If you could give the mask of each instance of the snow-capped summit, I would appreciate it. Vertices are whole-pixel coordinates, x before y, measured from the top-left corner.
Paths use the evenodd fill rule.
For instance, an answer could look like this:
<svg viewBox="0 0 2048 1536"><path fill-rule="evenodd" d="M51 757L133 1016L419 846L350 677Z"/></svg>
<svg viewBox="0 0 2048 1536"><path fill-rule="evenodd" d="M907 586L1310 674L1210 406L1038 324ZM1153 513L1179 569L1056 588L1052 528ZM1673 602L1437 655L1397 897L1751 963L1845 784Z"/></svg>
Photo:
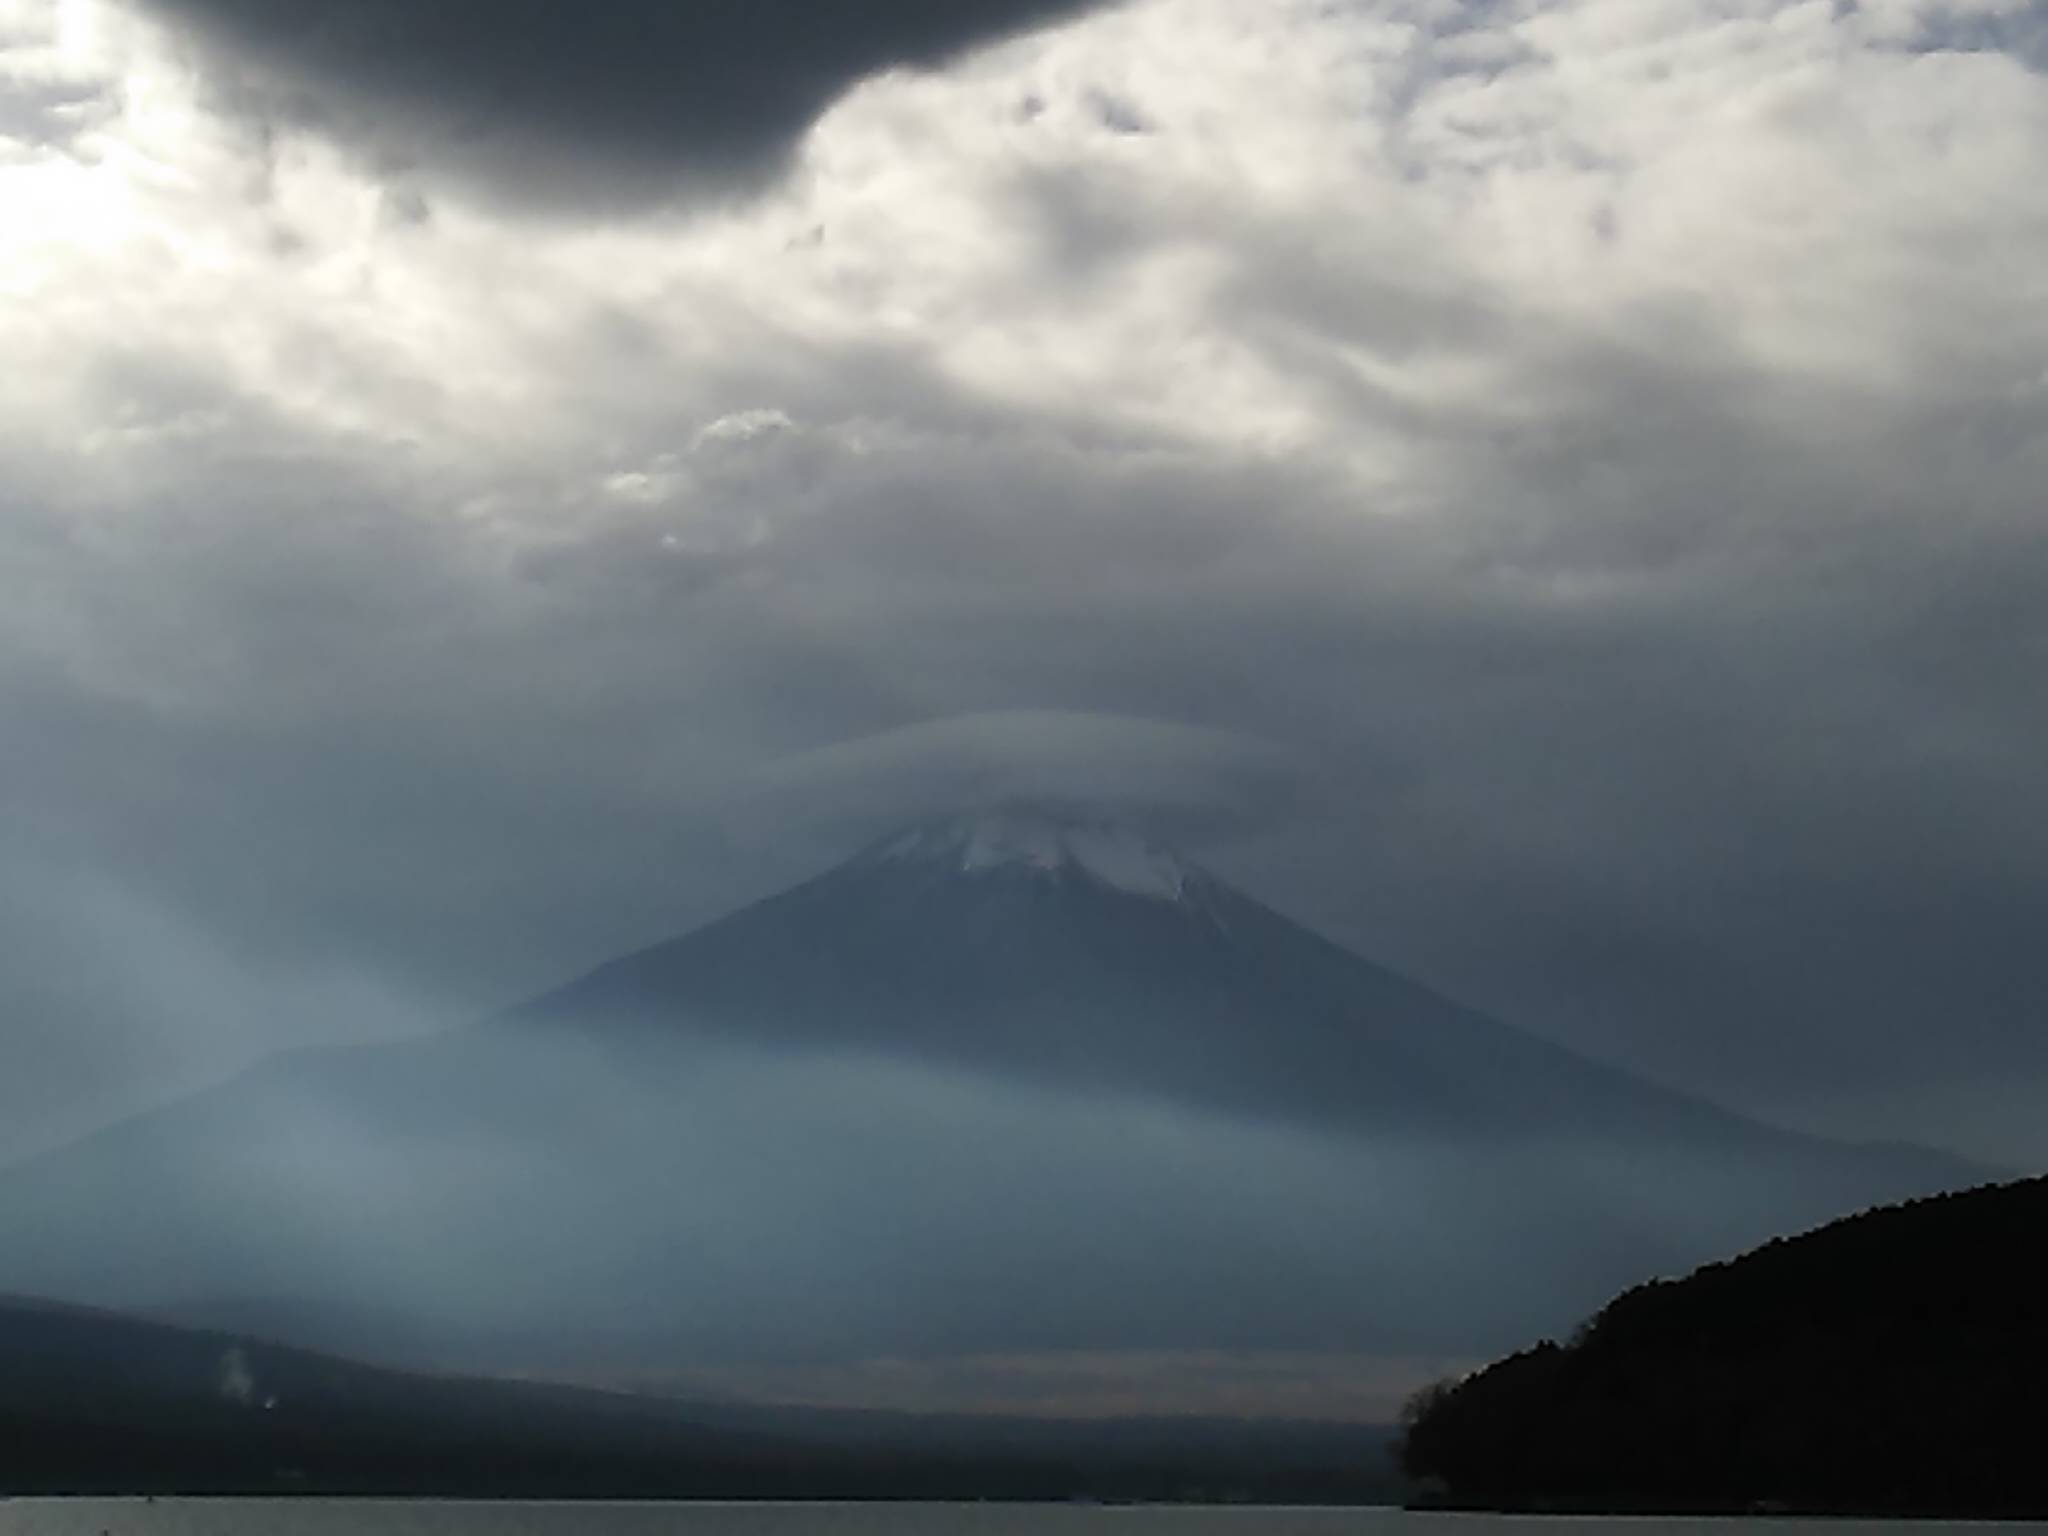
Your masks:
<svg viewBox="0 0 2048 1536"><path fill-rule="evenodd" d="M1099 816L1033 807L1008 807L952 817L899 834L880 845L869 857L879 863L934 863L965 876L1010 869L1049 874L1072 873L1126 894L1176 902L1184 899L1200 874L1176 855L1127 825Z"/></svg>

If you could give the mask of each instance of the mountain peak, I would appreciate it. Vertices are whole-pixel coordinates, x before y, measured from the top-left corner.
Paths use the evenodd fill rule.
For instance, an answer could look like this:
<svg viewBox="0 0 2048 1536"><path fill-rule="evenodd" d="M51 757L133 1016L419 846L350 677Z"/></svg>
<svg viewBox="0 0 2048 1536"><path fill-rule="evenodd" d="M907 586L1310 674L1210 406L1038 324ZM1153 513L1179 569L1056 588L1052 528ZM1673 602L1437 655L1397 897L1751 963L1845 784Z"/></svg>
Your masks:
<svg viewBox="0 0 2048 1536"><path fill-rule="evenodd" d="M1125 824L1099 814L1034 806L1012 806L949 817L914 827L881 843L866 856L871 863L939 866L956 875L977 876L1009 871L1049 876L1074 875L1125 894L1175 902L1184 900L1199 873L1179 856Z"/></svg>

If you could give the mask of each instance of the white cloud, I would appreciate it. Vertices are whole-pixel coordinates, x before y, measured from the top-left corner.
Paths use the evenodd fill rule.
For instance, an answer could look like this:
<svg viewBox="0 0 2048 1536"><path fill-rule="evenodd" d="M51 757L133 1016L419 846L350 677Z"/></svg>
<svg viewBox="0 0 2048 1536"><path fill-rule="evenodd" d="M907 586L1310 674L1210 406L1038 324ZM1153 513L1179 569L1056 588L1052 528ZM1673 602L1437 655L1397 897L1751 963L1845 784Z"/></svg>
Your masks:
<svg viewBox="0 0 2048 1536"><path fill-rule="evenodd" d="M548 478L618 441L675 449L691 421L750 421L740 381L808 371L850 349L894 355L987 403L1225 451L1328 455L1395 497L1417 469L1418 421L1571 415L1537 398L1561 351L1714 342L1725 366L1780 384L1919 396L1932 369L2038 374L2045 342L2025 232L2048 205L2033 167L2048 111L2040 79L2006 54L1899 52L1884 7L1837 16L1828 3L1717 8L1604 0L1510 11L1441 37L1403 8L1156 0L1002 47L944 76L887 76L857 91L814 130L795 183L753 206L609 227L530 227L444 202L421 224L390 219L392 193L304 132L260 142L213 117L152 32L78 0L71 63L123 103L82 161L54 152L6 171L10 218L0 268L22 309L9 320L9 354L31 360L7 402L9 420L68 421L102 447L121 403L106 399L109 356L177 363L314 431L408 453L475 480ZM1147 133L1111 132L1089 104L1105 90L1145 114ZM835 417L863 411L851 377L822 402Z"/></svg>

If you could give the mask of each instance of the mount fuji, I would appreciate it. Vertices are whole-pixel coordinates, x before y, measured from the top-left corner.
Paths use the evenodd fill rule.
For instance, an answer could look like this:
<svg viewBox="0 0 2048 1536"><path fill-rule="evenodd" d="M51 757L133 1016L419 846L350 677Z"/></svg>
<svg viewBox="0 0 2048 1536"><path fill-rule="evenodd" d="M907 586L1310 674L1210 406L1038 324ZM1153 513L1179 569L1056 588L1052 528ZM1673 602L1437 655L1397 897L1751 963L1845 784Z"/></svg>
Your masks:
<svg viewBox="0 0 2048 1536"><path fill-rule="evenodd" d="M1130 827L1080 812L1011 809L932 822L892 836L809 882L484 1021L421 1041L297 1053L0 1174L0 1289L173 1316L406 1362L565 1373L680 1371L715 1364L1011 1357L1040 1352L1482 1353L1571 1323L1616 1289L1872 1203L1983 1180L1980 1169L1918 1149L1840 1145L1775 1129L1594 1062L1452 1002L1311 933Z"/></svg>
<svg viewBox="0 0 2048 1536"><path fill-rule="evenodd" d="M1119 1092L1275 1122L1382 1136L1394 1132L1494 1142L1539 1137L1587 1144L1611 1137L1807 1152L1813 1144L1774 1134L1694 1099L1622 1074L1457 1005L1304 929L1122 823L1072 812L1010 809L931 822L886 839L821 877L676 940L613 963L510 1014L506 1024L621 1037L644 1031L700 1031L795 1049L860 1049L1066 1087Z"/></svg>

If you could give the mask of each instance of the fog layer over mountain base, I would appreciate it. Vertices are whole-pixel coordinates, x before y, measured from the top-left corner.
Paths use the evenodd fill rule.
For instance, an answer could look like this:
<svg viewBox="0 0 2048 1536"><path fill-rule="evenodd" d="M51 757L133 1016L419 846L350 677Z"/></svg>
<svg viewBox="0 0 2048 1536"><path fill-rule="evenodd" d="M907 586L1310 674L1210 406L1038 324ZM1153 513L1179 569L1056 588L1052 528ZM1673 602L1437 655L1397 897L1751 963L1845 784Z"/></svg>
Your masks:
<svg viewBox="0 0 2048 1536"><path fill-rule="evenodd" d="M1304 930L1129 826L1074 810L1019 806L910 828L810 881L469 1028L424 1039L298 1053L0 1177L0 1288L142 1310L403 1362L579 1376L649 1376L1046 1355L1476 1355L1570 1325L1612 1290L1868 1204L1970 1180L1979 1170L1912 1149L1855 1148L1789 1135L1578 1057L1461 1006Z"/></svg>
<svg viewBox="0 0 2048 1536"><path fill-rule="evenodd" d="M1568 1324L1659 1255L1673 1268L1769 1232L1786 1214L1765 1184L1672 1152L1536 1141L1485 1147L1288 1128L1128 1096L1054 1091L872 1055L774 1052L692 1037L620 1047L527 1032L420 1044L304 1054L16 1173L0 1190L10 1241L0 1284L129 1308L205 1308L377 1355L542 1370L796 1362L1064 1350L1478 1351Z"/></svg>

